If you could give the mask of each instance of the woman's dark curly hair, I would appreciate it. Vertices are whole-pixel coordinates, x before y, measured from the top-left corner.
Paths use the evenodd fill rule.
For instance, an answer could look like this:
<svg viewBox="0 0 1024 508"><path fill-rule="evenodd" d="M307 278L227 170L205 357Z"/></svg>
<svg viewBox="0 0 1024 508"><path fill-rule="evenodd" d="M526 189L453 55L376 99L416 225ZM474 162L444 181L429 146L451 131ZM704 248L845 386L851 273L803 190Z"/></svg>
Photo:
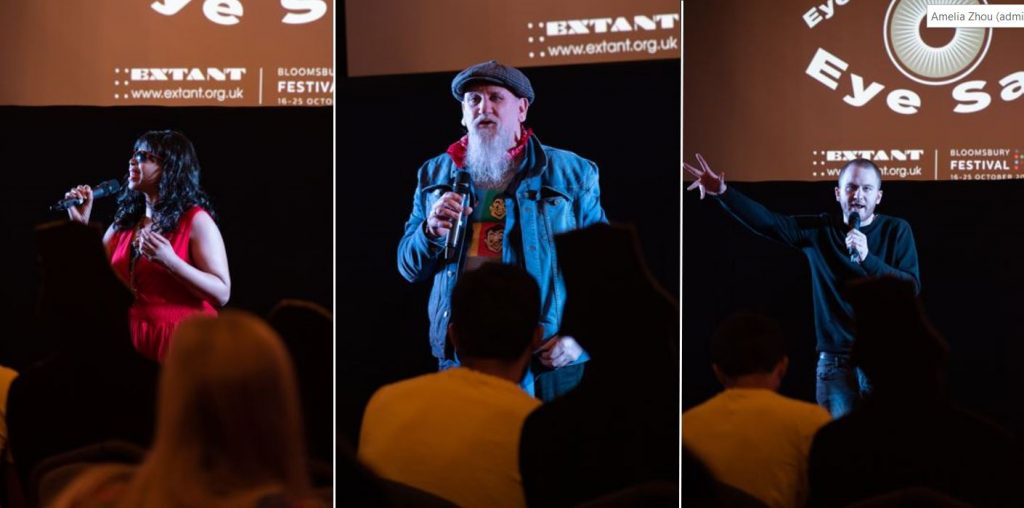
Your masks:
<svg viewBox="0 0 1024 508"><path fill-rule="evenodd" d="M183 214L193 206L199 206L215 218L208 196L200 187L200 167L194 146L182 133L170 130L145 132L135 143L134 150L147 150L158 157L161 170L158 188L158 198L154 212L154 228L159 232L164 233L174 230ZM133 228L145 214L145 197L140 191L130 189L126 183L117 200L118 207L114 219L114 228L121 230Z"/></svg>

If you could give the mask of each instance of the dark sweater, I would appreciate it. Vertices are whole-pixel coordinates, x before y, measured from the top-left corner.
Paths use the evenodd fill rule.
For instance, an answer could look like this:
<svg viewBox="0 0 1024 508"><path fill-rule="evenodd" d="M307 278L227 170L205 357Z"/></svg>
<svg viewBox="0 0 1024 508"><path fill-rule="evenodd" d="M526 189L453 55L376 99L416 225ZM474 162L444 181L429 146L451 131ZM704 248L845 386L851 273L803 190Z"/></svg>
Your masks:
<svg viewBox="0 0 1024 508"><path fill-rule="evenodd" d="M920 280L916 247L909 224L902 219L877 214L869 225L860 228L867 238L869 253L861 264L852 262L844 240L849 229L839 217L823 213L818 215L790 216L775 213L739 192L732 186L717 198L725 210L754 232L792 247L800 249L808 259L811 275L812 296L818 352L849 353L854 337L852 308L842 294L848 282L865 277L892 276L914 282L916 292L920 292Z"/></svg>

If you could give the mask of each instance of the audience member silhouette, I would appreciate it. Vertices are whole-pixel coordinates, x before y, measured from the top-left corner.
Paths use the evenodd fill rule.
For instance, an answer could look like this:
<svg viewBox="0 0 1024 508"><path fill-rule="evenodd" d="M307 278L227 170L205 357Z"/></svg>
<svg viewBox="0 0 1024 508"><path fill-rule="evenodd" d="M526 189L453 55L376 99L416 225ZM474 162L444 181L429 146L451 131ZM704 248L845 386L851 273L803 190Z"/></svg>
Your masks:
<svg viewBox="0 0 1024 508"><path fill-rule="evenodd" d="M7 436L8 438L6 415L7 398L9 390L11 384L18 374L15 370L0 364L0 457L6 456L7 450ZM1 471L4 466L0 466Z"/></svg>
<svg viewBox="0 0 1024 508"><path fill-rule="evenodd" d="M570 506L636 485L657 481L678 483L679 437L678 305L648 274L633 228L600 224L556 237L556 247L568 294L562 331L576 338L591 356L581 383L575 390L533 411L524 425L520 450L520 467L528 506Z"/></svg>
<svg viewBox="0 0 1024 508"><path fill-rule="evenodd" d="M334 494L335 506L369 507L454 508L458 505L425 491L399 482L378 477L368 468L357 460L355 453L343 435L338 437Z"/></svg>
<svg viewBox="0 0 1024 508"><path fill-rule="evenodd" d="M809 463L810 507L844 506L856 501L913 486L924 487L978 507L1024 506L1024 495L1017 484L1022 476L1020 447L1013 437L1001 428L953 405L946 394L947 344L927 319L911 285L896 279L883 278L863 281L847 289L856 319L856 338L852 356L873 386L872 394L850 414L823 427L815 437Z"/></svg>
<svg viewBox="0 0 1024 508"><path fill-rule="evenodd" d="M804 506L807 496L807 464L809 451L815 432L831 419L829 413L818 405L785 397L777 393L788 366L784 335L778 323L767 317L755 314L738 313L727 318L718 328L711 341L712 369L725 390L682 414L682 442L708 466L718 480L754 496L772 508L796 508Z"/></svg>
<svg viewBox="0 0 1024 508"><path fill-rule="evenodd" d="M216 317L196 316L177 326L162 371L159 389L158 423L153 447L141 465L134 470L119 466L100 467L83 474L60 497L54 506L199 507L321 506L311 495L295 376L288 354L276 333L262 320L247 313L228 310Z"/></svg>
<svg viewBox="0 0 1024 508"><path fill-rule="evenodd" d="M974 508L974 506L954 499L930 489L919 487L911 487L906 489L888 493L848 505L846 508Z"/></svg>
<svg viewBox="0 0 1024 508"><path fill-rule="evenodd" d="M110 439L119 439L147 447L152 437L158 365L138 355L131 343L128 320L132 296L110 269L98 230L82 224L61 222L42 225L35 229L35 242L41 266L41 289L39 294L36 333L56 345L56 352L42 361L25 369L11 385L8 400L9 445L23 486L28 482L33 467L46 457Z"/></svg>
<svg viewBox="0 0 1024 508"><path fill-rule="evenodd" d="M300 300L282 300L268 314L268 321L281 337L293 361L298 379L306 438L311 458L330 467L332 457L334 435L333 418L334 411L333 382L333 341L332 318L328 310L314 303Z"/></svg>
<svg viewBox="0 0 1024 508"><path fill-rule="evenodd" d="M541 403L527 394L519 385L534 351L540 344L543 330L540 324L540 293L537 283L524 269L512 264L486 263L479 268L463 274L453 290L449 333L461 366L381 387L366 408L357 456L382 477L421 489L465 507L523 507L524 502L517 458L523 419Z"/></svg>

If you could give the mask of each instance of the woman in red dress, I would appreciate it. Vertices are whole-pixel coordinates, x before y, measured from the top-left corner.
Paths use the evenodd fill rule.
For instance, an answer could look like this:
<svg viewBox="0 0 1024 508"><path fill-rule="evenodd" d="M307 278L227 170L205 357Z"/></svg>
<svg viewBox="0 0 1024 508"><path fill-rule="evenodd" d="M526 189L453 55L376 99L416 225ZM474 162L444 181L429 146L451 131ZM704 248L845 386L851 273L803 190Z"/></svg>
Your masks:
<svg viewBox="0 0 1024 508"><path fill-rule="evenodd" d="M179 322L194 314L216 315L216 308L226 304L230 296L230 278L226 253L222 237L213 217L208 197L199 185L200 168L193 144L178 131L148 131L136 141L129 163L127 183L118 198L118 209L103 239L113 270L136 296L130 314L132 339L137 351L161 362L168 349L171 333ZM92 188L81 184L67 193L65 198L82 198L82 205L68 209L71 220L88 223L93 205Z"/></svg>

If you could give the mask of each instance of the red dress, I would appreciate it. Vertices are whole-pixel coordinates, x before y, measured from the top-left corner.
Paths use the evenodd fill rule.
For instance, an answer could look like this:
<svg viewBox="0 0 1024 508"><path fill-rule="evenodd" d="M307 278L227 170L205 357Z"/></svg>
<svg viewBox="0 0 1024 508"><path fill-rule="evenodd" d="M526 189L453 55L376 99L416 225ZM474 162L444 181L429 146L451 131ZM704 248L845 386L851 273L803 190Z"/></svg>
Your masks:
<svg viewBox="0 0 1024 508"><path fill-rule="evenodd" d="M161 266L150 261L143 256L138 256L130 273L132 246L136 228L119 230L113 232L111 262L112 268L121 279L126 282L135 295L135 300L130 310L131 335L135 348L145 356L161 362L168 351L170 335L179 322L196 313L216 315L217 311L210 302L194 294L180 281ZM172 246L175 253L189 264L193 264L189 247L193 219L197 213L206 211L196 205L184 213L175 229L168 234L162 233Z"/></svg>

